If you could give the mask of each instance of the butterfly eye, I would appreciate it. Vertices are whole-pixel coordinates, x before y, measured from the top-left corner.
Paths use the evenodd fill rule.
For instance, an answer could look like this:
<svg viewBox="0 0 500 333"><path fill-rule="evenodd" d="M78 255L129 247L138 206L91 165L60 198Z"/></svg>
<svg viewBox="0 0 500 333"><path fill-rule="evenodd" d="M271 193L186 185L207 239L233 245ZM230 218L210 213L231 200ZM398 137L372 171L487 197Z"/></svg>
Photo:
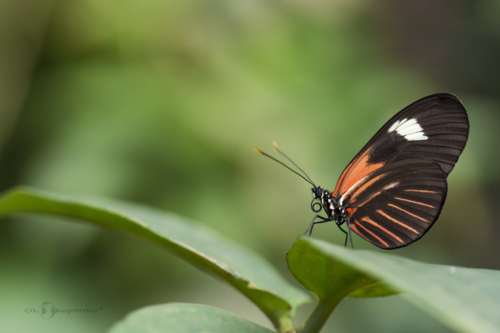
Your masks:
<svg viewBox="0 0 500 333"><path fill-rule="evenodd" d="M322 196L323 192L324 191L320 188L317 188L315 193L317 198L320 198Z"/></svg>

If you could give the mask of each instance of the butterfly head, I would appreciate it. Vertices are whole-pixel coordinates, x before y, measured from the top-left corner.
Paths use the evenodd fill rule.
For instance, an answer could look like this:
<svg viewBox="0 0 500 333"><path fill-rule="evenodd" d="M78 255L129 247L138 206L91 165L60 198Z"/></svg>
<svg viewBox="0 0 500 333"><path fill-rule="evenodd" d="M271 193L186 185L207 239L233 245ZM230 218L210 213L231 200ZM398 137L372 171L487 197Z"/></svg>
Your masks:
<svg viewBox="0 0 500 333"><path fill-rule="evenodd" d="M316 199L321 199L323 196L324 190L320 187L314 187L310 190L312 190L313 198Z"/></svg>
<svg viewBox="0 0 500 333"><path fill-rule="evenodd" d="M323 207L324 197L325 192L323 188L314 186L315 187L311 188L313 199L311 203L311 209L315 212L317 213L321 211ZM317 199L318 200L320 201L318 203Z"/></svg>
<svg viewBox="0 0 500 333"><path fill-rule="evenodd" d="M313 201L311 203L311 209L317 213L324 209L326 213L330 216L330 212L334 210L333 209L338 207L336 200L332 197L330 191L326 190L321 187L314 187L311 189L313 197Z"/></svg>

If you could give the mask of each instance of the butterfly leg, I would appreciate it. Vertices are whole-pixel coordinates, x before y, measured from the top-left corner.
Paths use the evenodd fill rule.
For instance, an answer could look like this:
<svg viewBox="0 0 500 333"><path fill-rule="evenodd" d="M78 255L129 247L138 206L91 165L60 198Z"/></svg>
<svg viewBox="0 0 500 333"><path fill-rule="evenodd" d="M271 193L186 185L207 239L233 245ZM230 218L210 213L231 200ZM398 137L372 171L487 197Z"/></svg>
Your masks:
<svg viewBox="0 0 500 333"><path fill-rule="evenodd" d="M351 244L352 249L354 249L353 244L351 232L350 219L347 219L347 221L349 232L349 236ZM347 243L347 238L346 241Z"/></svg>
<svg viewBox="0 0 500 333"><path fill-rule="evenodd" d="M348 232L345 231L341 226L345 221L337 225L342 232L346 235L344 246L345 247L347 246L347 242L350 238L351 246L354 250L353 244L351 232L350 221L351 220L347 219L348 228Z"/></svg>
<svg viewBox="0 0 500 333"><path fill-rule="evenodd" d="M318 215L315 215L315 216L309 226L307 230L305 231L303 235L306 235L309 231L309 237L311 236L313 228L315 224L329 222L333 220L328 219ZM318 218L320 218L323 220L319 221L314 221Z"/></svg>
<svg viewBox="0 0 500 333"><path fill-rule="evenodd" d="M314 224L315 220L319 215L315 215L312 221L307 229L303 234L303 236L307 234L312 228Z"/></svg>
<svg viewBox="0 0 500 333"><path fill-rule="evenodd" d="M346 247L348 237L348 233L346 231L345 232L341 226L341 224L337 224L338 228L346 235L344 247Z"/></svg>

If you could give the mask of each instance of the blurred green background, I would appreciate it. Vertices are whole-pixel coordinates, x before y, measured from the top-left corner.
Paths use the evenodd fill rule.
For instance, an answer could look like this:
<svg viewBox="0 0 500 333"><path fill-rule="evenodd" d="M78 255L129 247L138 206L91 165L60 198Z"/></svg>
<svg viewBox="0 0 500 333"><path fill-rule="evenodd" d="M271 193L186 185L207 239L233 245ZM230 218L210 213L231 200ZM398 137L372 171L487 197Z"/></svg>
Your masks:
<svg viewBox="0 0 500 333"><path fill-rule="evenodd" d="M253 145L273 154L273 139L320 185L332 190L343 168L366 142L397 111L421 97L438 92L453 92L461 98L469 113L471 127L469 143L449 179L449 196L440 220L422 240L393 254L433 263L500 270L500 227L496 215L500 193L499 157L500 97L500 2L491 1L414 0L410 1L316 0L197 0L171 1L149 0L9 0L0 2L0 185L2 191L20 183L63 193L84 193L140 202L192 218L262 254L292 280L283 256L310 223L310 188L303 180L253 151ZM131 235L56 218L25 215L0 222L0 332L101 332L135 308L165 302L194 302L220 307L271 328L270 323L251 303L226 284L194 268L155 245ZM452 332L446 327L399 296L366 300L346 299L333 314L323 332ZM61 308L104 307L98 314L58 315L48 320L23 311L47 301ZM314 236L341 244L345 238L334 225L316 226ZM301 308L295 324L303 322L313 308L314 303ZM355 236L355 247L382 251Z"/></svg>

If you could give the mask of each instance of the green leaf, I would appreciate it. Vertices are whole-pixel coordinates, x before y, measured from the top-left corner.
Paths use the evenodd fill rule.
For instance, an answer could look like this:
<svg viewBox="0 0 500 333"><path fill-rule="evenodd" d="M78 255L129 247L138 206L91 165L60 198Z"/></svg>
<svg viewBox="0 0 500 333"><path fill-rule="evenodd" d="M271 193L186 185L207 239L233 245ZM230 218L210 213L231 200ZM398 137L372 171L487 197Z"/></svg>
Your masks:
<svg viewBox="0 0 500 333"><path fill-rule="evenodd" d="M251 333L273 333L273 331L226 311L209 306L193 304L180 304L172 303L146 307L133 312L113 326L107 333L157 333L164 332L187 333Z"/></svg>
<svg viewBox="0 0 500 333"><path fill-rule="evenodd" d="M363 250L353 250L314 239L301 238L289 252L288 259L290 269L305 286L319 296L322 304L321 297L333 297L325 295L325 291L338 290L332 295L339 298L346 295L358 286L370 280L382 280L386 286L405 293L402 296L458 332L470 332L491 333L500 331L500 272L486 269L473 269L421 263L391 255ZM329 287L327 279L316 277L328 271L331 277L338 275L333 282L338 286ZM301 271L312 266L309 260L313 260L320 265L314 274L307 274ZM308 332L307 328L312 326L315 319L313 318L306 323L302 332ZM337 303L341 300L333 300Z"/></svg>
<svg viewBox="0 0 500 333"><path fill-rule="evenodd" d="M343 299L350 294L364 287L376 284L376 280L340 262L332 260L315 247L307 246L310 239L302 237L297 242L287 254L287 258L288 268L297 279L308 289L318 297L319 301L314 311L306 322L299 330L303 332L319 332L331 313L339 303Z"/></svg>
<svg viewBox="0 0 500 333"><path fill-rule="evenodd" d="M291 285L266 261L262 257L219 235L207 228L174 214L170 214L144 206L106 199L81 196L56 195L43 191L22 187L12 190L0 197L0 216L18 212L29 212L44 213L77 218L100 225L136 234L155 241L187 261L224 279L244 294L260 308L278 329L285 331L293 329L291 318L299 305L310 300L309 295Z"/></svg>
<svg viewBox="0 0 500 333"><path fill-rule="evenodd" d="M348 297L361 298L378 297L391 296L400 293L381 282L375 282L356 290L348 295Z"/></svg>

